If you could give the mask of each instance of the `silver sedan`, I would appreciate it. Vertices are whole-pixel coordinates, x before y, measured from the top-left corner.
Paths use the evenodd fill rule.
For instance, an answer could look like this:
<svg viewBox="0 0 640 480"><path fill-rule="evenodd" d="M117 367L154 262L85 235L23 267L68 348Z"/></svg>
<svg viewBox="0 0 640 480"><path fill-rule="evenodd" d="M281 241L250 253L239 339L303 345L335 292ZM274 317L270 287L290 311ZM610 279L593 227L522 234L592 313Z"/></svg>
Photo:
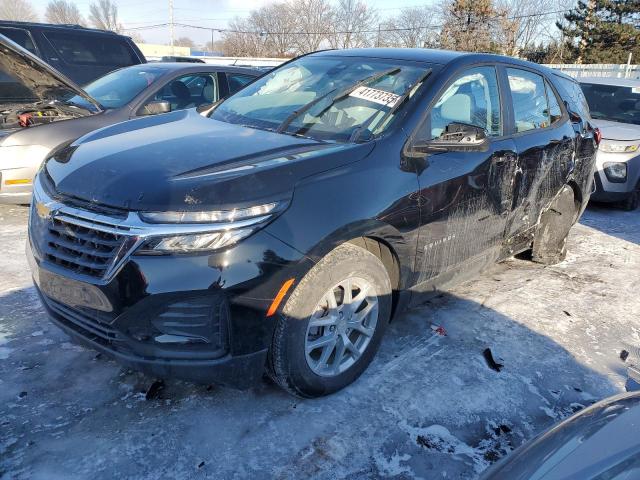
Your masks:
<svg viewBox="0 0 640 480"><path fill-rule="evenodd" d="M238 90L264 72L256 69L195 63L151 63L122 68L99 78L82 89L41 60L0 35L0 203L30 203L32 180L42 162L53 150L97 129L134 118L210 104ZM9 98L5 92L14 92L14 98Z"/></svg>
<svg viewBox="0 0 640 480"><path fill-rule="evenodd" d="M579 78L580 82L591 112L593 122L602 132L602 138L596 160L595 189L591 197L593 201L618 203L628 210L635 210L640 205L640 80L613 78Z"/></svg>

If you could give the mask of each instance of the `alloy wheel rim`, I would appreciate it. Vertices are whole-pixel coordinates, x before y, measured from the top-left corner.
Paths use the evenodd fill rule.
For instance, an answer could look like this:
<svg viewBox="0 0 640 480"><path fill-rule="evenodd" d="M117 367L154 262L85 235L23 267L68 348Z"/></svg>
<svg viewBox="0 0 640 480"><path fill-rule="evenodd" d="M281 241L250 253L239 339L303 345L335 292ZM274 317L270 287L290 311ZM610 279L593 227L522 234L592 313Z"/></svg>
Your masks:
<svg viewBox="0 0 640 480"><path fill-rule="evenodd" d="M336 376L344 372L356 363L368 347L374 334L378 319L378 299L372 283L360 277L350 277L335 285L322 296L309 320L305 341L305 354L307 363L311 370L318 375L328 377Z"/></svg>

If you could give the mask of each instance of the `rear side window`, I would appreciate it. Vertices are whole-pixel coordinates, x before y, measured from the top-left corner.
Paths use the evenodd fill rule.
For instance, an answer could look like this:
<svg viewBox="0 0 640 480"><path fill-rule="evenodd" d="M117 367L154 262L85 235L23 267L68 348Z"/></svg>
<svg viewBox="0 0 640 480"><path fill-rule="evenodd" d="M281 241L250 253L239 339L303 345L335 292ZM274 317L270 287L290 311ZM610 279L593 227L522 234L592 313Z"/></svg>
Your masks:
<svg viewBox="0 0 640 480"><path fill-rule="evenodd" d="M557 76L556 78L561 87L565 90L566 99L572 111L578 114L585 119L591 119L590 109L584 94L580 86L576 81Z"/></svg>
<svg viewBox="0 0 640 480"><path fill-rule="evenodd" d="M552 125L561 119L563 114L562 110L559 103L556 95L553 89L550 85L548 81L545 80L545 84L547 93L547 98L548 102L550 119Z"/></svg>
<svg viewBox="0 0 640 480"><path fill-rule="evenodd" d="M496 73L494 67L477 67L466 71L457 78L453 82L438 99L431 110L429 121L431 131L429 138L434 139L439 137L450 123L470 124L482 128L491 136L502 136L502 123L500 113L499 91Z"/></svg>
<svg viewBox="0 0 640 480"><path fill-rule="evenodd" d="M524 70L508 68L507 72L513 106L516 131L518 133L545 128L551 125L551 119L547 97L544 78L540 75Z"/></svg>
<svg viewBox="0 0 640 480"><path fill-rule="evenodd" d="M115 68L139 63L132 50L126 42L116 37L111 37L107 35L99 35L94 36L90 35L75 34L67 32L47 32L45 35L65 62L69 64L80 65L107 65Z"/></svg>
<svg viewBox="0 0 640 480"><path fill-rule="evenodd" d="M14 28L0 28L0 34L4 35L17 44L37 56L37 51L30 34L25 30Z"/></svg>
<svg viewBox="0 0 640 480"><path fill-rule="evenodd" d="M230 93L232 94L238 91L248 83L254 79L254 77L246 75L229 73L227 76L229 87Z"/></svg>

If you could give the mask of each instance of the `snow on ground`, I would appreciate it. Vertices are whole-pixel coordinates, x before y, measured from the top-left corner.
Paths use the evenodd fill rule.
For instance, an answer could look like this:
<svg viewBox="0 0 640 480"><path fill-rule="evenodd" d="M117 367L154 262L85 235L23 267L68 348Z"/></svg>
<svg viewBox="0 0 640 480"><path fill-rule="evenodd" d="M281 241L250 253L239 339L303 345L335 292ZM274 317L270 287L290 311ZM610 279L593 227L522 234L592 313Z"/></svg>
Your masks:
<svg viewBox="0 0 640 480"><path fill-rule="evenodd" d="M311 478L474 478L489 465L544 428L599 399L624 390L626 371L618 355L625 344L640 346L640 212L629 213L603 208L590 208L570 236L568 259L557 266L547 267L513 259L492 268L480 278L460 286L403 315L390 326L378 357L360 380L340 393L318 400L297 400L266 382L248 392L170 381L155 400L145 400L144 393L153 380L70 342L64 334L48 322L31 285L24 254L26 208L0 206L0 478L13 479L217 478ZM499 373L489 368L481 352L489 347L503 368ZM446 337L434 333L433 326L444 326Z"/></svg>

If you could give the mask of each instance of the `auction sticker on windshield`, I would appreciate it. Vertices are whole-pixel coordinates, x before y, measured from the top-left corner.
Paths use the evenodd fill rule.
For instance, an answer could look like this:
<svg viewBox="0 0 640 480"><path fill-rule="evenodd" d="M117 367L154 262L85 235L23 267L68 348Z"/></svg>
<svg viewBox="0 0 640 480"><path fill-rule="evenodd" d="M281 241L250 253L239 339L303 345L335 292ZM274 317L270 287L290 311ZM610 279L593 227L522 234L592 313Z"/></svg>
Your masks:
<svg viewBox="0 0 640 480"><path fill-rule="evenodd" d="M394 107L400 98L400 95L385 91L373 88L361 86L357 88L352 92L351 91L350 96L363 99L369 101L390 107Z"/></svg>

